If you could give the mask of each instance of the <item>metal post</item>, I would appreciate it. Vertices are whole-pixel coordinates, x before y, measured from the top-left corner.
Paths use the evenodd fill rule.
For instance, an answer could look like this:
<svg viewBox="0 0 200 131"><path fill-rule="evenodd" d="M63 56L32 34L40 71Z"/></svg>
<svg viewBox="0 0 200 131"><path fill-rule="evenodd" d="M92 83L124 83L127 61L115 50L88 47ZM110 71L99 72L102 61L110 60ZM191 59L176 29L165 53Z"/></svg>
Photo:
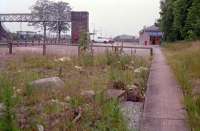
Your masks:
<svg viewBox="0 0 200 131"><path fill-rule="evenodd" d="M44 28L44 32L43 41L43 55L46 55L46 23L44 22L43 24Z"/></svg>

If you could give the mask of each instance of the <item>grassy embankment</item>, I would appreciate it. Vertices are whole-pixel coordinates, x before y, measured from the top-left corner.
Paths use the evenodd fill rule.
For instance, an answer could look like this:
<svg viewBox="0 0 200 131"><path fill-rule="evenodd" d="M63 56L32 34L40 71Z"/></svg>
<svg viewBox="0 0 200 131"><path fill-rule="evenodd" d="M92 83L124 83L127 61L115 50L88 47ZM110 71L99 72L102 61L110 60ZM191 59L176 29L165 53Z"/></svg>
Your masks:
<svg viewBox="0 0 200 131"><path fill-rule="evenodd" d="M119 109L119 103L114 100L105 100L105 97L102 92L106 89L109 88L118 83L126 86L136 83L141 87L141 91L145 89L148 76L148 72L142 72L139 74L135 74L134 70L140 67L144 67L149 68L150 62L150 58L139 58L134 56L114 54L113 52L107 52L107 53L93 57L87 54L83 55L79 58L75 57L56 58L55 56L46 56L48 57L29 55L22 55L7 61L5 69L0 72L0 103L3 104L6 109L0 112L0 130L34 130L37 128L45 128L45 130L69 130L73 131L77 130L79 131L84 130L101 130L99 131L110 130L125 131L127 130L125 122ZM51 77L54 76L58 76L65 82L65 89L59 89L53 92L49 91L43 91L39 89L34 89L30 86L30 82L42 78ZM79 94L85 90L94 90L96 94L95 100L86 99ZM76 122L73 121L76 116L81 112L81 118Z"/></svg>
<svg viewBox="0 0 200 131"><path fill-rule="evenodd" d="M184 95L184 100L185 104L188 114L188 121L192 129L192 131L200 131L200 43L199 41L197 42L182 42L170 44L166 44L164 49L169 63L171 66L178 80L182 87Z"/></svg>

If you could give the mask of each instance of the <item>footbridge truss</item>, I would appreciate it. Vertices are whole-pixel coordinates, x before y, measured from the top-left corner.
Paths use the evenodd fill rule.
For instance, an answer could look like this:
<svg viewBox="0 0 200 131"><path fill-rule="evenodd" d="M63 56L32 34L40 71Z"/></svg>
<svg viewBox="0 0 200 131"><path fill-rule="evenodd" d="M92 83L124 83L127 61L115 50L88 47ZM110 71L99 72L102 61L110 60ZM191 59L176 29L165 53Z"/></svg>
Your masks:
<svg viewBox="0 0 200 131"><path fill-rule="evenodd" d="M72 43L77 43L79 40L81 32L86 31L84 32L89 32L89 13L86 11L73 11L69 12L66 12L64 16L60 19L55 19L55 17L51 17L51 16L41 19L37 17L36 18L33 14L27 13L16 13L4 14L0 14L0 39L6 35L8 35L7 34L1 23L10 22L8 23L17 22L67 22L71 22L71 31Z"/></svg>
<svg viewBox="0 0 200 131"><path fill-rule="evenodd" d="M37 17L34 17L34 15L27 13L20 13L4 14L0 14L0 22L55 22L59 21L66 22L71 22L71 12L67 12L69 13L66 13L64 17L61 19L57 20L53 17L49 17L47 18L41 19Z"/></svg>

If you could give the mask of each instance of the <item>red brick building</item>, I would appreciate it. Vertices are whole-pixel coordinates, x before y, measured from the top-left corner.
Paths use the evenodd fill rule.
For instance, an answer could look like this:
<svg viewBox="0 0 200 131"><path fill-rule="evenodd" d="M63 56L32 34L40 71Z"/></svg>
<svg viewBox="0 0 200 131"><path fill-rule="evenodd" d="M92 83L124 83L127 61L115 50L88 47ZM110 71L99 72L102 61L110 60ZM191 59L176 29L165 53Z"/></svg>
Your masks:
<svg viewBox="0 0 200 131"><path fill-rule="evenodd" d="M81 32L85 32L89 33L89 13L87 12L80 12L75 11L71 12L71 14L72 30L71 28L72 32L71 30L72 42L71 40L72 44L78 44Z"/></svg>

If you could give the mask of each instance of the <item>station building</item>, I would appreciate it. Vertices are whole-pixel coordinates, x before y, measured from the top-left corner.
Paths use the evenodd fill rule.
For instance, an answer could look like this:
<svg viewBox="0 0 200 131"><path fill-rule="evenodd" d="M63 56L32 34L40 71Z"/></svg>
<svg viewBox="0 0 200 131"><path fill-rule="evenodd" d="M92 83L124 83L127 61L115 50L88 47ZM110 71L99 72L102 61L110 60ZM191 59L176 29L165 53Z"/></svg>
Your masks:
<svg viewBox="0 0 200 131"><path fill-rule="evenodd" d="M145 27L140 31L139 36L140 34L139 39L139 43L143 45L160 45L162 40L163 34L157 26L154 25L149 27Z"/></svg>

